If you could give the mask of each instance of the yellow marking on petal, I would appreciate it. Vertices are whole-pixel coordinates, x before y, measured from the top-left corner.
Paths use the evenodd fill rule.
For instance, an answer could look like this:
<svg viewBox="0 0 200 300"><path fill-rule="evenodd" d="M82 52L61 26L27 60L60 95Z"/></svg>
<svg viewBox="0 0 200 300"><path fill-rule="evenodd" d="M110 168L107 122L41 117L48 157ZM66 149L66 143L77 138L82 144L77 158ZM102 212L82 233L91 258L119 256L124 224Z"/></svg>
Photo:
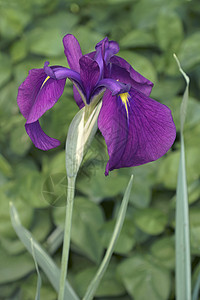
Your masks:
<svg viewBox="0 0 200 300"><path fill-rule="evenodd" d="M130 96L128 92L124 92L126 93L122 93L119 95L121 99L123 104L124 104L127 115L127 119L128 117L128 106L130 105L129 102L129 98Z"/></svg>
<svg viewBox="0 0 200 300"><path fill-rule="evenodd" d="M42 84L41 89L42 89L44 85L47 81L49 78L50 80L50 76L47 76L43 83Z"/></svg>

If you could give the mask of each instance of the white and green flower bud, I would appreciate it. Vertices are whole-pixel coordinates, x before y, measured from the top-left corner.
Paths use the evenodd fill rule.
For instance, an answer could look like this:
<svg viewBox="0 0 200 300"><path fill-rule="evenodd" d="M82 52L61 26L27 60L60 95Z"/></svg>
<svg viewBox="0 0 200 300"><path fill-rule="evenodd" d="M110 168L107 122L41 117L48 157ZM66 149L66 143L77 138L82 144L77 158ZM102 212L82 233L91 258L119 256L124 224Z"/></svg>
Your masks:
<svg viewBox="0 0 200 300"><path fill-rule="evenodd" d="M93 138L96 132L98 127L97 122L99 113L101 108L102 102L99 102L97 106L89 113L88 112L89 106L86 106L79 111L75 116L72 121L69 128L66 143L66 169L68 178L76 177L85 153Z"/></svg>

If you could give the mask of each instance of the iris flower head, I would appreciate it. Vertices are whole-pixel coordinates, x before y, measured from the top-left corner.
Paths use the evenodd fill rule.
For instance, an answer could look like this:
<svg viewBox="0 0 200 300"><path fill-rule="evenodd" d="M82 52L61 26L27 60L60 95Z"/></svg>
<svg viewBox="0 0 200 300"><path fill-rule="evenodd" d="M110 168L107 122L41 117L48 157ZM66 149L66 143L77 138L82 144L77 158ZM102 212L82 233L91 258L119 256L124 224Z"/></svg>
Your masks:
<svg viewBox="0 0 200 300"><path fill-rule="evenodd" d="M109 157L106 167L105 175L108 175L109 171L125 167L137 166L143 164L156 160L165 154L170 148L175 140L176 132L170 109L166 106L154 100L149 97L153 86L153 83L134 70L129 63L122 58L116 55L119 50L118 44L114 41L110 41L106 38L99 42L96 46L94 51L83 56L79 44L76 38L72 34L67 34L63 39L64 51L70 68L66 68L61 66L49 66L49 62L45 62L44 68L30 70L28 76L20 86L18 91L17 102L20 110L26 120L25 129L36 147L42 150L48 150L56 147L60 145L59 141L46 135L42 129L39 122L40 117L55 104L63 93L67 77L73 84L74 98L79 108L93 108L99 101L103 101L98 118L98 126L105 140L107 146Z"/></svg>

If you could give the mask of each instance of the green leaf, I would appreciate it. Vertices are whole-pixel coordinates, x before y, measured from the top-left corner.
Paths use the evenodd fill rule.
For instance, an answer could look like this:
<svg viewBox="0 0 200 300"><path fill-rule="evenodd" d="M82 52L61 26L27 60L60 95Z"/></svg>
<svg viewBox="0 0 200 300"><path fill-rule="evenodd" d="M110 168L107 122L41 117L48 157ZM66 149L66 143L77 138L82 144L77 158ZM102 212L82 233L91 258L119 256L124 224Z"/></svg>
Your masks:
<svg viewBox="0 0 200 300"><path fill-rule="evenodd" d="M135 228L132 220L126 219L125 220L122 229L121 233L114 249L114 252L120 254L127 254L131 251L137 241L134 238L135 232ZM101 229L101 240L104 247L107 248L109 244L112 234L116 220L112 220L107 222L106 222Z"/></svg>
<svg viewBox="0 0 200 300"><path fill-rule="evenodd" d="M40 207L45 207L49 206L49 202L45 199L42 193L43 189L43 187L46 178L41 175L41 173L35 170L31 171L31 170L26 174L22 174L21 178L17 178L13 183L12 189L11 189L13 197L15 195L26 203L27 202L30 206L39 208Z"/></svg>
<svg viewBox="0 0 200 300"><path fill-rule="evenodd" d="M0 72L0 87L7 82L10 78L12 73L11 62L10 57L7 55L1 52L0 53L0 67L1 65Z"/></svg>
<svg viewBox="0 0 200 300"><path fill-rule="evenodd" d="M40 292L42 284L42 281L38 266L37 261L35 255L35 253L33 241L31 238L32 254L32 256L34 260L35 266L37 273L37 286L36 291L35 300L40 300Z"/></svg>
<svg viewBox="0 0 200 300"><path fill-rule="evenodd" d="M159 265L164 267L170 270L173 270L175 266L175 242L173 237L165 237L156 241L155 241L151 247L151 252L154 257Z"/></svg>
<svg viewBox="0 0 200 300"><path fill-rule="evenodd" d="M0 190L0 221L1 219L0 226L0 235L1 237L10 238L16 235L15 234L15 233L12 226L9 213L9 204L10 198L7 197L4 192ZM26 227L29 227L32 221L33 217L33 210L25 203L19 199L14 199L14 202L19 212L21 218Z"/></svg>
<svg viewBox="0 0 200 300"><path fill-rule="evenodd" d="M8 6L9 7L4 6L6 7L1 7L0 13L0 17L1 23L0 34L4 37L5 41L7 39L12 39L19 35L23 32L24 27L30 22L31 16L31 15L22 10L18 7L13 8Z"/></svg>
<svg viewBox="0 0 200 300"><path fill-rule="evenodd" d="M186 82L186 86L181 105L180 112L180 134L181 144L180 159L179 164L177 185L176 194L176 230L175 234L176 240L176 296L177 300L191 300L191 266L190 249L189 226L188 197L186 176L185 155L184 137L183 132L186 115L187 105L188 100L189 82L189 78L184 72L181 67L177 57L174 55L180 72L181 72Z"/></svg>
<svg viewBox="0 0 200 300"><path fill-rule="evenodd" d="M118 214L115 227L108 248L96 274L88 287L84 297L83 296L83 300L92 300L98 287L107 269L113 253L114 249L115 246L120 234L124 221L128 204L129 199L131 191L133 179L133 175L132 175L129 182L124 195Z"/></svg>
<svg viewBox="0 0 200 300"><path fill-rule="evenodd" d="M178 167L180 155L180 150L175 151L177 152L172 152L167 155L161 162L160 167L158 171L158 182L164 184L164 186L170 189L175 189L176 187L178 171ZM191 184L199 177L200 171L198 163L199 161L199 144L198 140L196 140L196 144L195 146L189 145L186 147L187 155L186 165L187 175L187 181L188 185ZM167 175L170 174L170 176Z"/></svg>
<svg viewBox="0 0 200 300"><path fill-rule="evenodd" d="M92 168L92 173L91 177L78 177L77 184L77 190L78 190L88 196L93 200L97 202L101 201L103 198L112 197L124 192L124 185L125 185L127 181L127 177L119 174L121 173L117 170L114 170L113 172L109 174L109 177L105 177L105 168L104 163L102 166L102 158L100 157L96 157L93 162L91 160L91 164L87 169ZM95 159L100 161L101 165L97 164L96 165ZM96 151L101 151L101 149L97 149ZM90 185L90 187L88 190L88 185ZM87 160L86 163L87 165Z"/></svg>
<svg viewBox="0 0 200 300"><path fill-rule="evenodd" d="M178 5L177 4L180 0L171 1L159 0L150 0L152 1L146 0L142 0L140 1L135 3L134 7L132 11L131 17L133 25L137 28L148 29L148 30L154 28L156 25L156 21L159 15L162 11L166 11L168 13L174 8Z"/></svg>
<svg viewBox="0 0 200 300"><path fill-rule="evenodd" d="M12 168L10 164L6 158L0 153L0 170L5 176L10 177L12 176L13 172Z"/></svg>
<svg viewBox="0 0 200 300"><path fill-rule="evenodd" d="M80 44L82 51L83 54L90 53L88 52L94 51L94 45L104 38L104 36L97 32L91 30L85 26L78 26L74 29L73 29L71 33L77 38Z"/></svg>
<svg viewBox="0 0 200 300"><path fill-rule="evenodd" d="M100 229L103 223L103 214L101 208L96 204L83 197L76 197L74 203L72 223L71 240L76 247L77 247L77 251L83 253L93 261L99 263L102 256L103 251L103 247L100 241L99 229ZM64 220L65 216L63 208L55 208L53 212L55 222L58 226L64 227Z"/></svg>
<svg viewBox="0 0 200 300"><path fill-rule="evenodd" d="M135 223L138 227L140 229L146 233L153 235L157 235L163 232L167 223L167 217L165 213L158 210L159 209L153 208L147 208L136 212L135 217Z"/></svg>
<svg viewBox="0 0 200 300"><path fill-rule="evenodd" d="M180 59L182 67L187 71L188 71L197 66L200 62L200 51L199 53L200 45L200 33L198 32L196 32L194 33L184 40L180 49L179 55L178 55Z"/></svg>
<svg viewBox="0 0 200 300"><path fill-rule="evenodd" d="M14 63L18 62L22 60L27 57L28 51L28 46L25 40L24 39L20 39L22 40L19 40L12 44L10 51L10 53L12 60Z"/></svg>
<svg viewBox="0 0 200 300"><path fill-rule="evenodd" d="M148 257L142 256L137 255L137 256L127 259L126 259L120 264L118 268L118 272L121 277L126 289L131 296L136 300L167 300L169 296L171 285L170 275L169 271L162 267L153 263L152 257Z"/></svg>
<svg viewBox="0 0 200 300"><path fill-rule="evenodd" d="M35 300L34 296L36 288L37 282L37 276L34 274L30 276L26 280L20 283L20 295L22 299L28 299L32 300L33 299ZM55 300L57 296L56 297L56 293L51 286L47 283L46 284L45 279L41 287L40 292L41 299Z"/></svg>
<svg viewBox="0 0 200 300"><path fill-rule="evenodd" d="M24 156L29 149L31 144L31 141L29 137L26 132L25 128L24 127L25 121L24 119L18 124L17 125L17 126L13 128L10 137L10 147L11 151L17 155L22 156Z"/></svg>
<svg viewBox="0 0 200 300"><path fill-rule="evenodd" d="M192 300L198 300L199 296L198 298L199 294L200 286L200 264L198 264L195 268L193 275L192 281L193 285L193 289Z"/></svg>
<svg viewBox="0 0 200 300"><path fill-rule="evenodd" d="M1 248L0 249L0 267L1 265L0 272L0 284L4 284L8 282L16 281L30 273L30 272L34 270L34 265L33 261L29 255L24 253L19 255L15 256L8 255L6 251Z"/></svg>
<svg viewBox="0 0 200 300"><path fill-rule="evenodd" d="M124 294L125 290L122 284L118 279L116 275L116 264L115 264L111 262L96 292L95 296L98 297L111 297L118 296ZM89 267L91 268L86 268L78 273L75 277L74 279L74 283L76 290L81 298L82 297L83 297L86 291L87 287L97 271L97 267Z"/></svg>
<svg viewBox="0 0 200 300"><path fill-rule="evenodd" d="M171 53L175 53L178 50L183 38L183 29L181 21L179 17L174 11L162 10L159 14L157 21L156 33L157 35L158 43L161 49L165 51L167 51Z"/></svg>
<svg viewBox="0 0 200 300"><path fill-rule="evenodd" d="M126 48L147 47L151 47L155 45L155 40L152 34L149 32L142 30L133 30L129 32L119 41L120 48Z"/></svg>
<svg viewBox="0 0 200 300"><path fill-rule="evenodd" d="M199 257L200 251L200 219L199 217L200 213L200 209L196 207L197 208L190 208L189 216L190 222L190 235L191 251L193 255L198 255Z"/></svg>
<svg viewBox="0 0 200 300"><path fill-rule="evenodd" d="M62 36L61 32L58 28L48 29L49 28L44 29L40 28L34 28L31 32L30 30L28 37L27 36L29 48L31 53L39 55L50 56L58 56L62 54L63 53Z"/></svg>
<svg viewBox="0 0 200 300"><path fill-rule="evenodd" d="M35 253L35 257L39 266L41 267L51 283L55 290L58 291L59 289L59 285L60 271L51 258L42 248L33 238L30 232L27 230L21 225L17 211L12 203L10 203L10 212L12 224L18 236L22 242L29 252L30 253L32 254L32 244L34 247ZM65 289L65 299L79 300L78 299L73 290L68 282L66 282Z"/></svg>

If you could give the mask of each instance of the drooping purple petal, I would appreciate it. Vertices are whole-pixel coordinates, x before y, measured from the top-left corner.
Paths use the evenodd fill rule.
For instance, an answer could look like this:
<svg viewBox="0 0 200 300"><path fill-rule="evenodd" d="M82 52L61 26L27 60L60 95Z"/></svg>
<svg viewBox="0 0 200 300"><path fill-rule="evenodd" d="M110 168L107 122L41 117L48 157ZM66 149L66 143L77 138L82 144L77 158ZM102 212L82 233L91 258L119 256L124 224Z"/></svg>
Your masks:
<svg viewBox="0 0 200 300"><path fill-rule="evenodd" d="M110 166L112 167L114 162L118 162L123 154L127 142L128 134L127 126L126 111L122 107L121 103L118 100L118 96L112 96L110 91L106 91L103 97L102 105L98 119L98 126L101 132L104 137L107 147L109 156L109 162L107 163L105 175L109 175L108 174L111 169Z"/></svg>
<svg viewBox="0 0 200 300"><path fill-rule="evenodd" d="M88 56L82 56L82 57L79 62L80 66L80 74L82 82L83 85L85 90L87 103L89 104L91 93L98 81L100 72L98 63L94 60L92 59Z"/></svg>
<svg viewBox="0 0 200 300"><path fill-rule="evenodd" d="M112 57L111 57L110 61L113 65L112 68L112 72L111 74L115 77L113 78L119 77L121 78L117 78L123 82L122 78L123 78L124 75L124 80L128 78L126 73L125 70L129 73L131 78L134 82L133 83L133 87L144 93L147 96L149 96L151 92L153 85L153 83L139 73L133 69L131 65L125 60L122 58L118 56L114 56ZM124 69L124 73L122 70L122 69ZM122 73L122 71L123 72L123 76Z"/></svg>
<svg viewBox="0 0 200 300"><path fill-rule="evenodd" d="M128 114L124 104L119 96L112 97L110 93L103 97L103 104L100 113L98 123L100 129L105 139L108 148L109 160L107 164L105 173L107 176L110 170L126 167L136 166L153 161L161 157L169 150L173 143L176 135L176 129L169 108L164 105L157 102L135 89L131 89L129 92L129 99L127 104L128 110Z"/></svg>
<svg viewBox="0 0 200 300"><path fill-rule="evenodd" d="M27 133L36 147L42 150L49 150L53 148L57 147L60 145L60 141L51 137L47 136L41 128L39 121L38 121L28 124L26 122L25 127Z"/></svg>
<svg viewBox="0 0 200 300"><path fill-rule="evenodd" d="M75 37L71 34L68 34L64 36L63 41L64 48L64 52L67 58L68 62L69 65L71 69L77 71L75 72L80 72L80 69L79 60L82 56L81 48L80 47L79 43Z"/></svg>
<svg viewBox="0 0 200 300"><path fill-rule="evenodd" d="M43 69L34 69L30 70L28 75L24 82L21 84L18 90L17 101L17 103L21 112L23 116L27 119L30 113L33 106L38 93L39 93L41 87L47 76Z"/></svg>
<svg viewBox="0 0 200 300"><path fill-rule="evenodd" d="M47 77L46 79L40 87L39 91L35 97L34 104L33 102L28 116L27 119L27 123L32 123L36 121L48 110L55 105L55 104L61 96L63 92L66 80L66 79L57 80L50 78ZM27 94L27 91L23 92Z"/></svg>

